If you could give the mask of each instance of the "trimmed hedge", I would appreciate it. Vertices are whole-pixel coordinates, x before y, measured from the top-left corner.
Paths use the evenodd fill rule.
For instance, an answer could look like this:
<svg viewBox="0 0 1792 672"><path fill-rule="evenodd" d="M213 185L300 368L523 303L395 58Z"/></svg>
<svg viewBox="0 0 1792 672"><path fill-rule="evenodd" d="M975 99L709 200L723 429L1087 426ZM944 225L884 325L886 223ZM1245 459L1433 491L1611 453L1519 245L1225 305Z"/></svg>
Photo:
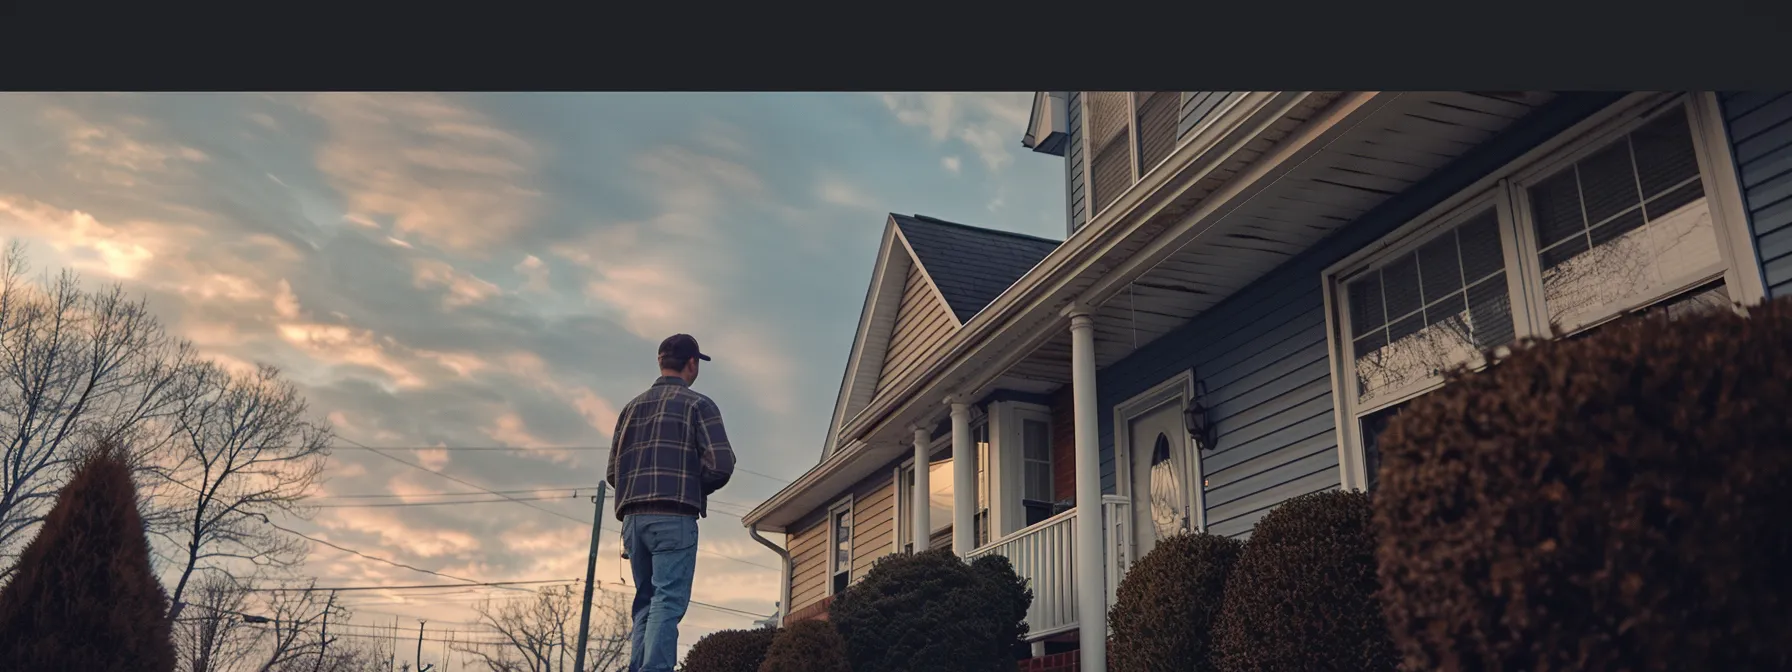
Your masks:
<svg viewBox="0 0 1792 672"><path fill-rule="evenodd" d="M1397 656L1377 595L1379 589L1369 495L1353 491L1330 491L1295 497L1275 508L1257 524L1228 580L1214 637L1217 669L1232 672L1320 672L1324 671L1379 672L1396 669Z"/></svg>
<svg viewBox="0 0 1792 672"><path fill-rule="evenodd" d="M1175 535L1162 540L1127 571L1117 590L1117 601L1108 614L1110 633L1109 666L1117 672L1206 672L1214 669L1212 658L1212 627L1222 605L1225 585L1242 552L1243 543L1223 536L1202 533Z"/></svg>
<svg viewBox="0 0 1792 672"><path fill-rule="evenodd" d="M986 583L986 587L994 600L992 607L999 610L1004 604L1008 610L1005 614L998 611L994 616L998 630L995 635L996 641L1009 643L1016 653L1016 657L1030 657L1030 650L1024 650L1023 640L1028 632L1026 614L1031 604L1033 594L1026 581L1018 576L1008 558L998 555L987 555L975 559L969 565Z"/></svg>
<svg viewBox="0 0 1792 672"><path fill-rule="evenodd" d="M124 452L108 444L84 456L70 482L62 489L36 536L26 546L8 584L0 592L0 670L77 670L99 672L169 672L175 668L168 599L150 568L149 549L130 468Z"/></svg>
<svg viewBox="0 0 1792 672"><path fill-rule="evenodd" d="M742 630L725 630L712 633L698 640L687 653L680 668L681 672L757 672L767 657L768 651L779 631L771 627Z"/></svg>
<svg viewBox="0 0 1792 672"><path fill-rule="evenodd" d="M1425 670L1542 669L1733 670L1792 669L1792 528L1784 519L1792 506L1792 303L1783 298L1740 317L1729 311L1669 322L1658 317L1629 318L1573 340L1525 343L1481 373L1455 372L1447 386L1414 402L1386 429L1375 519L1390 624L1408 666Z"/></svg>
<svg viewBox="0 0 1792 672"><path fill-rule="evenodd" d="M797 622L782 630L773 641L758 672L851 672L845 642L832 624L823 620L812 619Z"/></svg>
<svg viewBox="0 0 1792 672"><path fill-rule="evenodd" d="M1004 562L983 562L975 569L955 557L949 549L938 549L917 554L898 554L879 558L865 578L836 596L830 607L829 618L847 644L849 661L856 672L905 672L909 670L982 670L1012 672L1025 626L1019 623L1032 599L1031 590L1015 591L1018 581Z"/></svg>

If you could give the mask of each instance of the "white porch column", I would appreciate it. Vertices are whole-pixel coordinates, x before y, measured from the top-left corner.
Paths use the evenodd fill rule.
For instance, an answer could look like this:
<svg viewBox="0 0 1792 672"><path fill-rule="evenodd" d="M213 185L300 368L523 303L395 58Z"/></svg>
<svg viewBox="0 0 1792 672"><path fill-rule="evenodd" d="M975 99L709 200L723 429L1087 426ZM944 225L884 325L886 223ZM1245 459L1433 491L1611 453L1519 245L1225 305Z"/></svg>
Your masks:
<svg viewBox="0 0 1792 672"><path fill-rule="evenodd" d="M1086 307L1076 306L1069 311L1072 340L1072 387L1074 431L1076 517L1074 563L1081 668L1082 672L1103 672L1106 668L1105 645L1107 639L1104 540L1097 407L1094 326L1090 312Z"/></svg>
<svg viewBox="0 0 1792 672"><path fill-rule="evenodd" d="M931 531L930 510L930 450L931 436L929 430L920 424L912 427L914 434L914 492L912 498L914 509L911 517L914 523L913 536L914 553L928 551Z"/></svg>
<svg viewBox="0 0 1792 672"><path fill-rule="evenodd" d="M972 440L969 405L953 399L948 401L950 407L953 459L954 512L953 521L953 552L962 558L975 549L975 514L977 505L976 466L976 450Z"/></svg>

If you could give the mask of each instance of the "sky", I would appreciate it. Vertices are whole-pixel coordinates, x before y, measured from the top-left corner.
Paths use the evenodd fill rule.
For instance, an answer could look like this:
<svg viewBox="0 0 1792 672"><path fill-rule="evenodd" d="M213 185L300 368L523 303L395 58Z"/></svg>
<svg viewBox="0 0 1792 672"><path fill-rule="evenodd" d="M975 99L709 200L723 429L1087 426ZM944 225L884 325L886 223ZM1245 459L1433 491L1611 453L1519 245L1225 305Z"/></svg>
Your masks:
<svg viewBox="0 0 1792 672"><path fill-rule="evenodd" d="M653 349L667 334L691 332L712 356L695 387L719 403L744 470L717 496L719 510L742 512L815 464L889 211L1055 238L1064 235L1062 162L1021 148L1030 93L598 94L30 94L0 93L0 237L26 242L34 269L74 268L93 284L121 282L177 334L228 367L274 364L302 388L314 416L339 435L312 518L284 523L333 544L398 562L483 581L582 578L590 536L590 490L531 503L565 518L510 502L448 506L357 506L427 500L426 493L471 492L465 485L352 446L356 442L496 491L596 486L617 409L654 380ZM737 517L718 512L703 522L694 600L766 615L778 598L778 557L748 538ZM447 629L472 618L469 594L418 597L403 603L365 592L352 600L356 623L413 626L419 616ZM303 571L333 585L439 583L443 580L316 544ZM680 634L684 646L717 629L750 627L751 617L693 607ZM597 577L613 585L624 574L616 522L607 510ZM554 451L451 450L493 447L574 449Z"/></svg>

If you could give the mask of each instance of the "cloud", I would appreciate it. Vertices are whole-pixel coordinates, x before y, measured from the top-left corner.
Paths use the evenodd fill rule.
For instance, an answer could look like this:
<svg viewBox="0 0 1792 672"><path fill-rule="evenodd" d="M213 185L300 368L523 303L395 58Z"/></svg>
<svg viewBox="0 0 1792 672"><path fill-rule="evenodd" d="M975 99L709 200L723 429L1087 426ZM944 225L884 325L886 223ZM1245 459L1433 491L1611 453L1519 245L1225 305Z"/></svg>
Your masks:
<svg viewBox="0 0 1792 672"><path fill-rule="evenodd" d="M829 175L822 178L816 188L817 198L824 203L863 210L878 210L875 201L857 186L837 176Z"/></svg>
<svg viewBox="0 0 1792 672"><path fill-rule="evenodd" d="M713 118L702 120L695 134L697 141L706 148L730 155L738 156L746 154L750 151L743 139L747 137L746 132L735 124Z"/></svg>
<svg viewBox="0 0 1792 672"><path fill-rule="evenodd" d="M375 538L381 546L398 550L407 556L419 558L434 558L465 555L483 549L483 544L479 538L462 530L437 527L422 529L395 513L396 509L331 509L318 519L318 524L326 530L358 533Z"/></svg>
<svg viewBox="0 0 1792 672"><path fill-rule="evenodd" d="M415 286L421 289L434 289L443 291L442 301L445 308L451 309L485 302L501 293L497 286L473 275L459 270L447 262L437 259L417 259L412 262L413 280Z"/></svg>
<svg viewBox="0 0 1792 672"><path fill-rule="evenodd" d="M142 140L134 133L149 125L148 120L135 116L125 116L116 124L94 121L64 107L48 107L43 112L44 119L60 130L68 157L94 170L84 177L119 186L131 187L139 183L136 174L184 169L190 164L207 161L209 157L200 150L179 144Z"/></svg>
<svg viewBox="0 0 1792 672"><path fill-rule="evenodd" d="M96 271L115 278L133 278L139 276L146 265L157 256L154 248L166 243L159 235L158 227L140 222L111 225L103 224L85 211L60 209L28 198L0 196L0 225L8 230L44 238L54 250L66 256L70 265L79 270Z"/></svg>
<svg viewBox="0 0 1792 672"><path fill-rule="evenodd" d="M330 139L316 151L316 166L341 194L352 222L389 216L395 231L443 249L479 256L525 229L540 206L541 192L530 184L542 156L530 142L500 127L484 114L434 94L365 94L331 93L309 97L304 106L324 120Z"/></svg>
<svg viewBox="0 0 1792 672"><path fill-rule="evenodd" d="M521 289L530 292L545 293L551 290L549 283L550 269L544 261L531 253L513 267L513 271L525 279Z"/></svg>
<svg viewBox="0 0 1792 672"><path fill-rule="evenodd" d="M942 157L941 162L943 167L950 173L957 174L961 172L961 158L955 155Z"/></svg>
<svg viewBox="0 0 1792 672"><path fill-rule="evenodd" d="M1009 146L1016 144L1027 123L1031 93L881 93L882 101L901 123L926 129L936 143L955 142L973 151L991 172L1000 172L1015 160Z"/></svg>

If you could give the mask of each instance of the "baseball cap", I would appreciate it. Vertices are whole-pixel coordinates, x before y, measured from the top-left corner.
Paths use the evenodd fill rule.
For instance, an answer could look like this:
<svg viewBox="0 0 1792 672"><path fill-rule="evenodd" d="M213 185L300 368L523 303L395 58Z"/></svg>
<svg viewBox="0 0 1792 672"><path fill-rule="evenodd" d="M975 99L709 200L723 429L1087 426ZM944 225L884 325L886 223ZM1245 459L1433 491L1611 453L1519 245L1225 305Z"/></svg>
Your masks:
<svg viewBox="0 0 1792 672"><path fill-rule="evenodd" d="M700 351L698 343L695 338L687 334L676 334L663 340L659 347L658 353L660 357L684 360L694 357L703 361L711 361L710 357Z"/></svg>

